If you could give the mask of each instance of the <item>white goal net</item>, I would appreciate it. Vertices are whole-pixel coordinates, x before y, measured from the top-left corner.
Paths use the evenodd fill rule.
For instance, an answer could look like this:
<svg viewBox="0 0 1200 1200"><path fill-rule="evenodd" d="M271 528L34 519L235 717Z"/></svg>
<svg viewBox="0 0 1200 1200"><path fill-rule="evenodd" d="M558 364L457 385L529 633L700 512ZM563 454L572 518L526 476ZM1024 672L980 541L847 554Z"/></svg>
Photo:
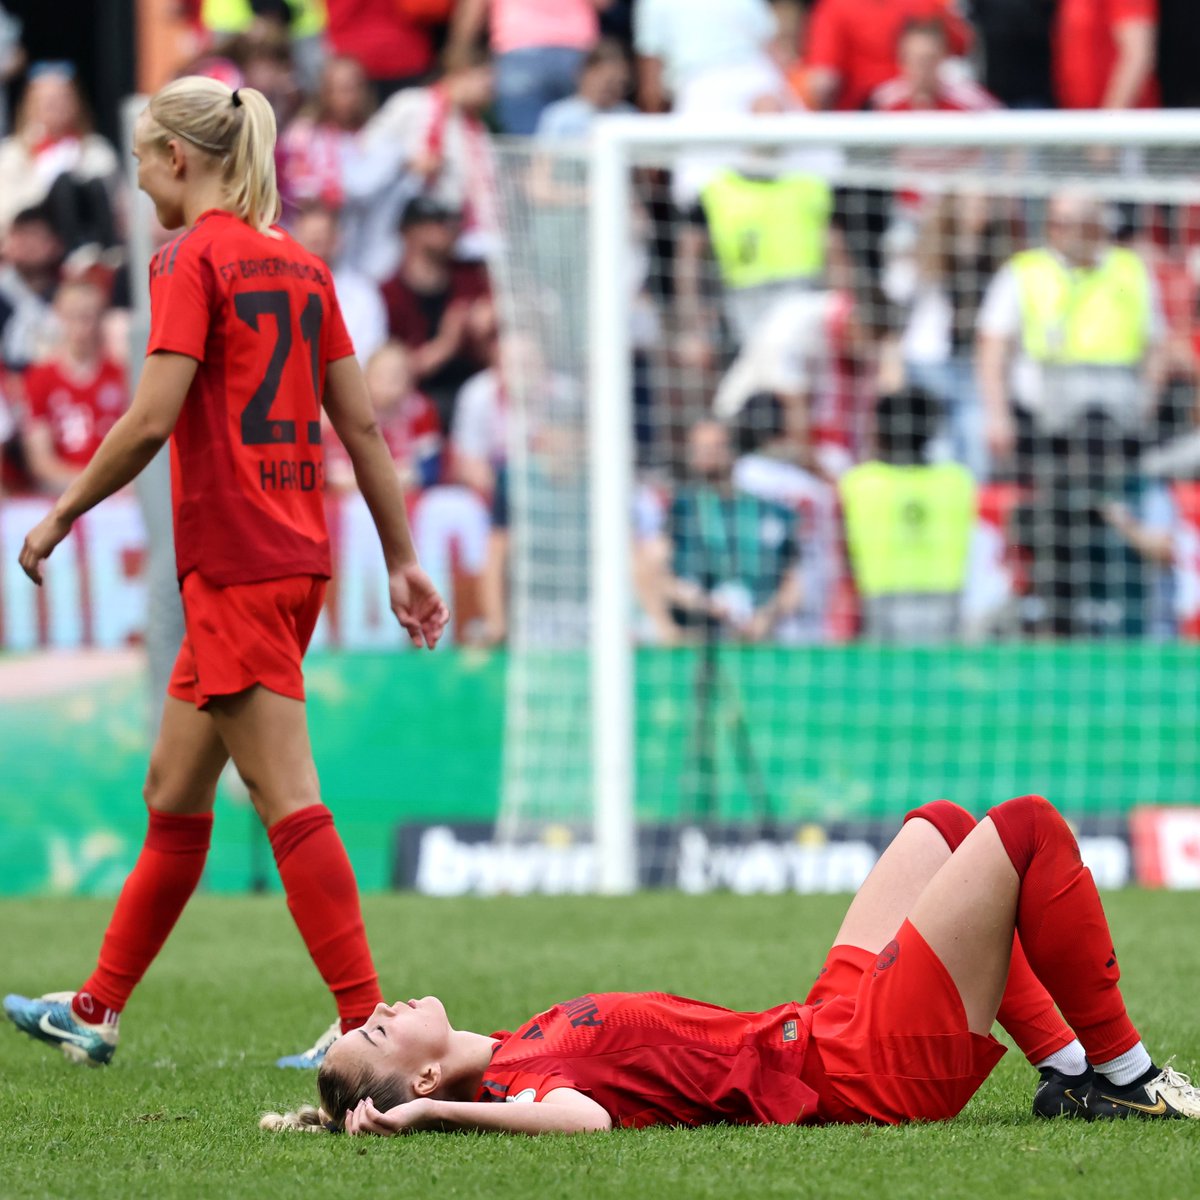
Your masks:
<svg viewBox="0 0 1200 1200"><path fill-rule="evenodd" d="M979 813L1005 796L1042 791L1112 851L1111 881L1120 882L1131 811L1197 799L1197 647L1200 634L1200 435L1196 426L1200 306L1200 135L1183 114L750 117L713 130L647 117L602 121L588 146L501 143L497 149L504 242L494 267L502 309L502 364L513 416L507 476L510 669L500 834L510 844L570 845L584 884L612 891L653 882L689 886L852 888L908 807L945 795Z"/></svg>

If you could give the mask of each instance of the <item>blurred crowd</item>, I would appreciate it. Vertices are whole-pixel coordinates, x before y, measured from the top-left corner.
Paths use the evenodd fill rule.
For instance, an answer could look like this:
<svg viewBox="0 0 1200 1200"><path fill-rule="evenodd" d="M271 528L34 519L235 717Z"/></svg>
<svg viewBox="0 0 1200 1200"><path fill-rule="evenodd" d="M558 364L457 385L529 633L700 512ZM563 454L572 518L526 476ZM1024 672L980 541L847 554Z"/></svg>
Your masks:
<svg viewBox="0 0 1200 1200"><path fill-rule="evenodd" d="M858 636L905 642L992 635L1139 636L1187 631L1178 568L1185 506L1169 482L1200 477L1196 412L1200 220L1189 206L1103 205L1082 191L1019 199L971 189L840 187L828 154L799 150L780 155L680 154L672 169L639 171L636 221L643 263L632 309L638 482L634 572L646 639L666 643L710 639L815 641ZM178 0L193 54L180 68L263 90L276 110L283 225L329 264L384 433L413 502L460 529L476 588L465 636L496 643L507 635L509 415L514 392L537 393L543 411L578 414L583 388L536 318L517 328L500 321L487 259L498 243L496 134L530 140L529 203L553 211L587 203L578 174L558 170L549 147L581 143L598 114L674 111L704 116L832 110L982 113L997 109L1122 109L1198 103L1200 21L1190 0L390 0ZM124 247L131 204L116 149L96 132L70 62L25 62L18 22L0 7L0 489L56 495L84 465L127 402L131 291ZM967 149L899 153L910 178L974 166ZM328 479L334 492L354 489L348 462L328 433ZM1087 169L1120 173L1140 164L1093 154ZM566 295L554 298L561 327L580 306ZM580 454L548 431L543 450Z"/></svg>

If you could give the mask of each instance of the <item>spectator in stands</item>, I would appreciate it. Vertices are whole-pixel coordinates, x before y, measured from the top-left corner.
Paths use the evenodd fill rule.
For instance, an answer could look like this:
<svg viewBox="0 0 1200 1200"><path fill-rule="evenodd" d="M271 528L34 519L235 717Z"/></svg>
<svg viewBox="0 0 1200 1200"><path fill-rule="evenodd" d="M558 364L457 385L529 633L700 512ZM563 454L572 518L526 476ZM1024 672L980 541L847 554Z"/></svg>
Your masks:
<svg viewBox="0 0 1200 1200"><path fill-rule="evenodd" d="M862 602L864 635L871 640L893 643L936 643L955 637L960 628L962 596L967 574L975 511L975 485L968 471L957 463L929 463L929 448L942 418L936 398L920 389L910 388L882 397L876 409L877 458L850 469L839 482L851 567Z"/></svg>
<svg viewBox="0 0 1200 1200"><path fill-rule="evenodd" d="M958 71L950 69L948 35L945 22L939 19L913 20L904 26L898 45L897 56L900 73L875 89L869 97L869 108L884 112L910 112L933 111L972 112L992 111L1000 107L998 99Z"/></svg>
<svg viewBox="0 0 1200 1200"><path fill-rule="evenodd" d="M382 102L399 90L425 83L435 64L433 35L430 24L407 14L398 0L327 0L327 47L332 54L354 59L361 64L372 84L377 101Z"/></svg>
<svg viewBox="0 0 1200 1200"><path fill-rule="evenodd" d="M247 34L254 39L280 32L291 42L291 55L301 87L306 91L316 87L324 55L324 37L326 22L326 7L322 0L203 0L195 4L196 16L208 35L209 44L220 48L233 39Z"/></svg>
<svg viewBox="0 0 1200 1200"><path fill-rule="evenodd" d="M18 212L39 205L47 211L68 251L90 242L112 247L117 241L113 207L119 180L117 157L111 145L91 128L71 63L38 63L30 68L26 90L19 106L13 134L0 142L0 236Z"/></svg>
<svg viewBox="0 0 1200 1200"><path fill-rule="evenodd" d="M645 588L655 624L680 631L702 631L746 642L764 642L774 634L779 624L797 611L802 599L794 515L783 507L734 490L732 476L733 460L727 428L714 420L703 420L692 427L687 438L690 482L680 487L671 505L665 533L644 541L642 555L655 561L656 586Z"/></svg>
<svg viewBox="0 0 1200 1200"><path fill-rule="evenodd" d="M969 10L982 53L984 86L1007 107L1015 109L1049 109L1054 107L1051 62L1051 36L1057 0L969 0Z"/></svg>
<svg viewBox="0 0 1200 1200"><path fill-rule="evenodd" d="M260 91L266 96L275 115L278 129L284 129L295 115L304 99L296 74L292 47L285 25L270 22L225 44L222 51L241 71L244 84Z"/></svg>
<svg viewBox="0 0 1200 1200"><path fill-rule="evenodd" d="M0 245L0 360L10 370L19 371L48 351L53 333L52 299L58 284L65 249L48 215L43 209L31 208L17 213L8 226Z"/></svg>
<svg viewBox="0 0 1200 1200"><path fill-rule="evenodd" d="M106 357L102 324L106 302L103 293L92 284L68 281L59 287L54 303L60 339L52 356L26 370L24 383L28 408L23 440L29 469L39 490L57 496L77 477L129 403L124 368Z"/></svg>
<svg viewBox="0 0 1200 1200"><path fill-rule="evenodd" d="M25 56L21 41L22 22L11 14L5 6L0 3L0 138L5 136L9 133L8 84L24 66Z"/></svg>
<svg viewBox="0 0 1200 1200"><path fill-rule="evenodd" d="M515 398L521 403L535 448L540 447L543 427L563 428L558 414L571 411L578 403L579 390L571 380L550 369L538 340L524 330L510 329L500 335L497 364L480 372L465 383L456 401L451 443L454 480L490 498L508 458L510 410Z"/></svg>
<svg viewBox="0 0 1200 1200"><path fill-rule="evenodd" d="M292 232L301 245L324 261L331 269L341 312L358 357L365 362L384 344L388 336L388 313L379 287L370 279L353 268L340 266L340 236L338 216L335 211L319 203L313 203L303 208L294 223Z"/></svg>
<svg viewBox="0 0 1200 1200"><path fill-rule="evenodd" d="M406 493L415 493L434 486L441 480L443 465L443 437L436 411L429 399L414 388L407 350L399 342L386 342L366 360L364 376L372 407ZM327 442L326 477L328 486L339 492L355 489L354 472L349 459L330 429L322 433Z"/></svg>
<svg viewBox="0 0 1200 1200"><path fill-rule="evenodd" d="M495 57L495 116L502 132L514 135L532 135L542 114L548 106L573 94L586 55L595 46L600 34L598 12L608 8L613 0L458 0L451 32L451 44L461 50L477 42L488 22L490 47Z"/></svg>
<svg viewBox="0 0 1200 1200"><path fill-rule="evenodd" d="M1070 109L1125 109L1157 107L1159 94L1155 70L1158 0L1060 0L1056 13L1053 42L1055 91L1059 107Z"/></svg>
<svg viewBox="0 0 1200 1200"><path fill-rule="evenodd" d="M700 15L691 0L636 0L634 11L635 49L638 55L638 101L643 111L660 112L672 108L677 112L746 112L762 94L780 90L781 73L770 52L778 25L768 0L716 0L707 4Z"/></svg>
<svg viewBox="0 0 1200 1200"><path fill-rule="evenodd" d="M343 181L343 160L354 153L362 130L375 106L366 75L360 63L351 58L339 56L330 59L323 68L317 93L310 106L293 120L280 137L279 181L285 209L318 202L332 209L340 209L345 201Z"/></svg>
<svg viewBox="0 0 1200 1200"><path fill-rule="evenodd" d="M599 115L618 113L632 113L637 111L628 101L631 78L629 59L625 48L614 39L602 38L588 53L582 64L574 93L548 105L541 112L536 129L537 137L549 140L585 140L595 119Z"/></svg>
<svg viewBox="0 0 1200 1200"><path fill-rule="evenodd" d="M1033 590L1038 602L1035 619L1057 633L1140 632L1145 579L1132 556L1110 554L1096 507L1096 496L1136 503L1139 484L1133 468L1161 384L1164 323L1156 283L1138 254L1108 242L1100 204L1085 194L1063 192L1051 198L1047 219L1047 245L1014 255L990 283L979 314L978 371L990 451L997 461L1014 455L1018 477L1034 489L1020 540L1033 554Z"/></svg>
<svg viewBox="0 0 1200 1200"><path fill-rule="evenodd" d="M857 110L865 107L876 89L896 76L898 48L904 28L912 22L940 21L944 26L950 54L963 55L972 41L969 27L956 11L955 0L816 0L807 31L807 81L812 104L825 109Z"/></svg>
<svg viewBox="0 0 1200 1200"><path fill-rule="evenodd" d="M638 56L638 103L643 110L651 112L672 111L701 118L748 113L769 96L778 103L790 93L782 71L772 52L778 26L769 0L709 0L700 17L692 0L635 0L635 50ZM680 212L691 213L705 184L728 160L728 154L692 152L676 159L671 186L673 203Z"/></svg>
<svg viewBox="0 0 1200 1200"><path fill-rule="evenodd" d="M737 346L753 337L777 302L830 282L839 287L848 277L849 266L839 226L834 225L834 193L827 177L838 161L825 152L801 150L779 154L771 151L744 153L736 163L715 166L700 189L698 205L687 213L688 221L679 231L675 259L677 313L685 329L679 354L688 361L687 345L695 343L712 349L717 343L715 315L708 309L703 284L704 259L710 247L721 285L719 294L725 325ZM783 105L772 95L760 97L753 108L756 113L780 112Z"/></svg>
<svg viewBox="0 0 1200 1200"><path fill-rule="evenodd" d="M391 98L365 125L357 157L346 166L346 190L357 202L380 207L381 215L390 219L398 204L417 194L462 215L456 254L462 259L481 259L494 243L496 220L494 209L494 167L483 116L492 101L493 69L485 50L474 46L458 57L448 57L445 75L431 87L409 88ZM371 255L387 259L387 248L374 244Z"/></svg>
<svg viewBox="0 0 1200 1200"><path fill-rule="evenodd" d="M411 368L418 387L435 402L443 428L451 427L455 395L464 382L484 365L483 352L473 332L483 316L478 310L492 307L487 277L482 265L458 262L453 253L461 225L461 212L445 207L435 199L419 196L407 203L401 223L405 251L398 273L383 286L382 293L387 310L389 336L404 344L411 351Z"/></svg>
<svg viewBox="0 0 1200 1200"><path fill-rule="evenodd" d="M784 405L776 394L765 392L752 396L739 412L734 426L738 456L733 467L732 484L737 491L785 508L794 515L800 559L801 602L793 616L782 622L777 634L783 642L820 642L827 637L827 621L840 571L840 525L837 519L837 491L828 481L805 467L803 451L787 428Z"/></svg>
<svg viewBox="0 0 1200 1200"><path fill-rule="evenodd" d="M812 289L778 301L741 345L740 352L722 379L714 401L714 414L723 421L737 420L751 399L767 394L779 403L784 428L796 463L808 469L816 469L820 456L817 441L822 434L820 404L822 390L827 386L834 354L846 339L851 318L852 301L845 293Z"/></svg>
<svg viewBox="0 0 1200 1200"><path fill-rule="evenodd" d="M935 396L948 419L949 440L954 457L969 468L978 481L987 478L989 467L982 402L976 382L974 363L975 331L982 297L991 280L1013 250L1012 224L1000 218L996 203L982 194L967 192L936 197L926 206L917 237L912 276L891 294L908 308L902 342L906 378Z"/></svg>

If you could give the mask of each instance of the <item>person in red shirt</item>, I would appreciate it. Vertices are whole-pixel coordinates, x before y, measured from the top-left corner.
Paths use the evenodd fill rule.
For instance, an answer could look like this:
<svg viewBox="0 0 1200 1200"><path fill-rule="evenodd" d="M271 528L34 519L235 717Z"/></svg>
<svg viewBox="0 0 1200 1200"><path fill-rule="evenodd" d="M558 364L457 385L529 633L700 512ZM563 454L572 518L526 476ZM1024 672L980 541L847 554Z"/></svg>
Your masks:
<svg viewBox="0 0 1200 1200"><path fill-rule="evenodd" d="M172 676L144 792L150 815L146 842L117 902L93 973L74 994L5 998L5 1013L26 1033L60 1047L74 1061L107 1063L116 1049L119 1012L160 949L200 878L208 849L217 780L231 757L269 834L290 911L338 1007L337 1033L360 1025L381 999L350 863L320 793L307 730L301 660L316 623L332 566L322 498L321 405L350 457L383 546L393 611L415 646L435 647L448 621L448 611L416 559L396 470L376 422L326 267L275 224L281 209L274 171L275 120L263 94L200 77L183 77L152 97L134 132L140 187L151 196L163 228L184 230L157 252L150 266L151 328L147 355L133 403L47 517L28 534L18 560L30 579L41 584L43 563L81 515L136 477L170 437L176 555L185 616L185 635ZM280 1065L315 1065L324 1054L325 1038L308 1055Z"/></svg>
<svg viewBox="0 0 1200 1200"><path fill-rule="evenodd" d="M900 74L874 89L869 102L872 109L885 112L926 112L930 111L975 112L991 111L1003 107L996 98L969 79L956 77L946 67L949 48L946 27L941 20L913 21L905 26L898 44L897 55Z"/></svg>
<svg viewBox="0 0 1200 1200"><path fill-rule="evenodd" d="M1052 37L1053 71L1058 106L1069 109L1125 109L1158 107L1159 97L1155 68L1158 21L1158 0L1059 0Z"/></svg>
<svg viewBox="0 0 1200 1200"><path fill-rule="evenodd" d="M808 998L759 1012L738 1012L664 993L594 993L552 1006L513 1031L486 1035L455 1029L435 996L377 1008L364 1026L333 1044L317 1077L323 1108L263 1117L263 1128L333 1127L357 1134L463 1129L531 1134L667 1125L851 1123L949 1119L959 1112L1005 1052L990 1032L997 1019L1042 1074L1032 1107L1039 1117L1200 1117L1200 1092L1183 1075L1154 1065L1124 1007L1113 940L1094 884L1067 823L1043 797L1024 796L996 806L978 823L954 803L938 800L912 811L852 902Z"/></svg>
<svg viewBox="0 0 1200 1200"><path fill-rule="evenodd" d="M124 369L105 355L102 321L106 305L102 292L91 283L69 282L60 286L53 305L62 336L55 355L29 368L23 380L29 410L23 434L29 470L41 490L58 495L79 475L128 404L128 395Z"/></svg>
<svg viewBox="0 0 1200 1200"><path fill-rule="evenodd" d="M434 42L430 26L405 14L396 0L328 0L326 37L331 53L355 59L360 63L375 87L377 100L381 102L398 90L422 82L435 65Z"/></svg>
<svg viewBox="0 0 1200 1200"><path fill-rule="evenodd" d="M914 21L940 20L944 25L950 54L962 55L971 44L971 30L956 10L955 0L818 0L809 20L805 78L809 102L816 107L855 110L865 107L874 90L895 76L897 65L897 46L905 26Z"/></svg>

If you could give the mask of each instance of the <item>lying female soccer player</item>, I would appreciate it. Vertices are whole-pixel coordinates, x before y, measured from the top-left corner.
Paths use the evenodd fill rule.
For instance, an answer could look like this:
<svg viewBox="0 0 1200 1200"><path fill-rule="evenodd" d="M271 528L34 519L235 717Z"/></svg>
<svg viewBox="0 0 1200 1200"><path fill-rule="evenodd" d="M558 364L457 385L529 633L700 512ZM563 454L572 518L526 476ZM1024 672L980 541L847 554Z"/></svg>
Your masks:
<svg viewBox="0 0 1200 1200"><path fill-rule="evenodd" d="M740 1013L660 993L587 995L539 1014L515 1032L484 1035L454 1029L436 997L378 1008L366 1025L332 1045L317 1078L323 1109L263 1117L263 1128L341 1128L353 1134L465 1129L528 1134L593 1131L654 1125L900 1122L952 1118L964 1107L1005 1051L989 1032L997 1018L1042 1074L1033 1109L1040 1116L1200 1118L1200 1093L1184 1075L1154 1066L1124 1008L1113 944L1097 891L1067 824L1043 797L1027 796L996 806L978 826L963 809L941 800L912 811L853 901L808 999L758 1013Z"/></svg>

